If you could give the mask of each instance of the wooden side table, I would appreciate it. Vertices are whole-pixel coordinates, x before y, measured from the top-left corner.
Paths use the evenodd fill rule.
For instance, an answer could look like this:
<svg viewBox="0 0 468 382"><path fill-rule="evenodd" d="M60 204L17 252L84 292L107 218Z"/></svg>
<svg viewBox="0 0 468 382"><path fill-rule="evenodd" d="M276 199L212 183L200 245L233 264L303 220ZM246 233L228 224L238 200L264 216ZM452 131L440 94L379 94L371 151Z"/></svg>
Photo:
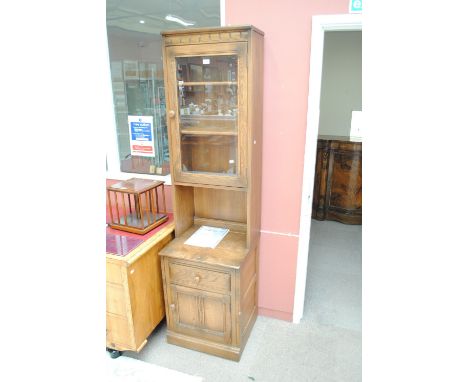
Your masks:
<svg viewBox="0 0 468 382"><path fill-rule="evenodd" d="M158 256L159 251L174 237L174 221L171 213L169 219L165 224L158 227L145 235L139 235L123 232L107 228L106 271L106 346L112 357L116 357L126 350L139 352L147 342L147 338L165 316L165 309L160 260Z"/></svg>
<svg viewBox="0 0 468 382"><path fill-rule="evenodd" d="M164 182L153 180L134 178L123 181L107 186L107 194L108 208L110 215L109 227L138 234L145 234L167 220L166 207L164 189ZM159 199L158 193L161 193L162 206L160 206Z"/></svg>

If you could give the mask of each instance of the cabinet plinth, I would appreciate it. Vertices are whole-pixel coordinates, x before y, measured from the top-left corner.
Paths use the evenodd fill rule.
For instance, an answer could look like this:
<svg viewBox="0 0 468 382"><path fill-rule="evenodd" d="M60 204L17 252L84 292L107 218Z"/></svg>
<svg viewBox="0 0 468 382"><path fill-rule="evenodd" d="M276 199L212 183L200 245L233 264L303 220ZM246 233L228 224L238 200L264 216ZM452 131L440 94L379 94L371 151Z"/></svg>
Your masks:
<svg viewBox="0 0 468 382"><path fill-rule="evenodd" d="M263 33L252 26L209 28L163 32L164 68L168 117L175 230L175 239L160 252L168 328L167 342L237 361L239 360L258 313L258 260L261 196L262 106L263 72ZM230 229L228 233L215 248L196 247L184 243L203 225Z"/></svg>

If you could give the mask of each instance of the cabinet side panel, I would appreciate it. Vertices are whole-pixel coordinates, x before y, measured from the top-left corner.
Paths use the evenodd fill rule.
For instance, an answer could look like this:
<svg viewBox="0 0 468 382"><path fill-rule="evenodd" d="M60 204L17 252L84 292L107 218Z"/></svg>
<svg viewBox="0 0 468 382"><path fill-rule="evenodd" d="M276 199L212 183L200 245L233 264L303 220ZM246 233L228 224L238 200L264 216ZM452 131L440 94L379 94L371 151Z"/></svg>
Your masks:
<svg viewBox="0 0 468 382"><path fill-rule="evenodd" d="M194 209L194 195L192 187L185 186L181 186L173 185L173 195L174 213L175 225L176 223L175 233L176 237L181 235L189 228L193 225Z"/></svg>
<svg viewBox="0 0 468 382"><path fill-rule="evenodd" d="M312 215L314 219L321 220L325 220L325 199L326 195L328 167L329 149L329 142L319 139L317 143L317 149L316 168L314 189L313 210Z"/></svg>
<svg viewBox="0 0 468 382"><path fill-rule="evenodd" d="M253 249L249 254L242 266L240 277L240 316L239 323L241 340L241 344L245 344L248 335L255 321L258 312L257 291L258 284L257 261L257 249Z"/></svg>
<svg viewBox="0 0 468 382"><path fill-rule="evenodd" d="M262 144L263 104L263 36L253 31L251 33L251 41L249 53L249 64L248 109L249 121L248 162L251 164L248 166L249 192L247 209L248 213L248 228L247 246L251 248L256 246L259 240L261 221L261 197L262 175Z"/></svg>
<svg viewBox="0 0 468 382"><path fill-rule="evenodd" d="M158 254L159 250L168 242L172 239L170 234L161 241L151 248L134 263L129 268L128 272L130 296L132 305L132 312L135 335L135 340L137 347L147 338L152 331L165 315L164 299L162 283L161 267Z"/></svg>

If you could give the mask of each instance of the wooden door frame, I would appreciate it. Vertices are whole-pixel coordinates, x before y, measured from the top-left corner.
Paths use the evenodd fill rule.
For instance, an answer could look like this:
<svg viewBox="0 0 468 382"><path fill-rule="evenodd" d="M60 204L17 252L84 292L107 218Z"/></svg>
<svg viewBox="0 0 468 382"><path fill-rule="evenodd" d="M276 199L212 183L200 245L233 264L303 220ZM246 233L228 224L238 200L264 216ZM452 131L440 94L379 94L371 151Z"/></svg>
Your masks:
<svg viewBox="0 0 468 382"><path fill-rule="evenodd" d="M301 201L301 209L299 239L296 272L293 318L293 323L299 323L303 315L307 272L312 206L312 197L315 175L316 150L319 124L321 85L324 39L325 31L357 31L362 30L362 14L340 14L338 15L318 15L312 17L312 28L310 58L308 102L306 136L303 175L303 183Z"/></svg>

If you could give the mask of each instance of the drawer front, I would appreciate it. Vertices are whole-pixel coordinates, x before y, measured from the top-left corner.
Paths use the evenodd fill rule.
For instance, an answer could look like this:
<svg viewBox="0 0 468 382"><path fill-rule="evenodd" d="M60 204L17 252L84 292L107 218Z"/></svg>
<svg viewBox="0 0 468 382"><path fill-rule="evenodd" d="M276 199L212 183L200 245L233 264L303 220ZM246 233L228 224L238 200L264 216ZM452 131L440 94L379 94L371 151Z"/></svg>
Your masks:
<svg viewBox="0 0 468 382"><path fill-rule="evenodd" d="M106 283L106 310L107 312L123 316L127 316L126 307L126 302L124 290L122 286L110 283Z"/></svg>
<svg viewBox="0 0 468 382"><path fill-rule="evenodd" d="M110 262L106 262L106 281L109 282L117 284L121 284L123 280L122 279L122 274L121 267L118 265L114 264Z"/></svg>
<svg viewBox="0 0 468 382"><path fill-rule="evenodd" d="M231 277L229 273L227 273L179 264L170 262L169 264L170 282L173 283L215 292L230 292L231 288Z"/></svg>
<svg viewBox="0 0 468 382"><path fill-rule="evenodd" d="M112 348L117 346L124 347L130 349L134 348L134 341L131 334L128 322L126 318L108 314L106 314L106 340L108 346Z"/></svg>

